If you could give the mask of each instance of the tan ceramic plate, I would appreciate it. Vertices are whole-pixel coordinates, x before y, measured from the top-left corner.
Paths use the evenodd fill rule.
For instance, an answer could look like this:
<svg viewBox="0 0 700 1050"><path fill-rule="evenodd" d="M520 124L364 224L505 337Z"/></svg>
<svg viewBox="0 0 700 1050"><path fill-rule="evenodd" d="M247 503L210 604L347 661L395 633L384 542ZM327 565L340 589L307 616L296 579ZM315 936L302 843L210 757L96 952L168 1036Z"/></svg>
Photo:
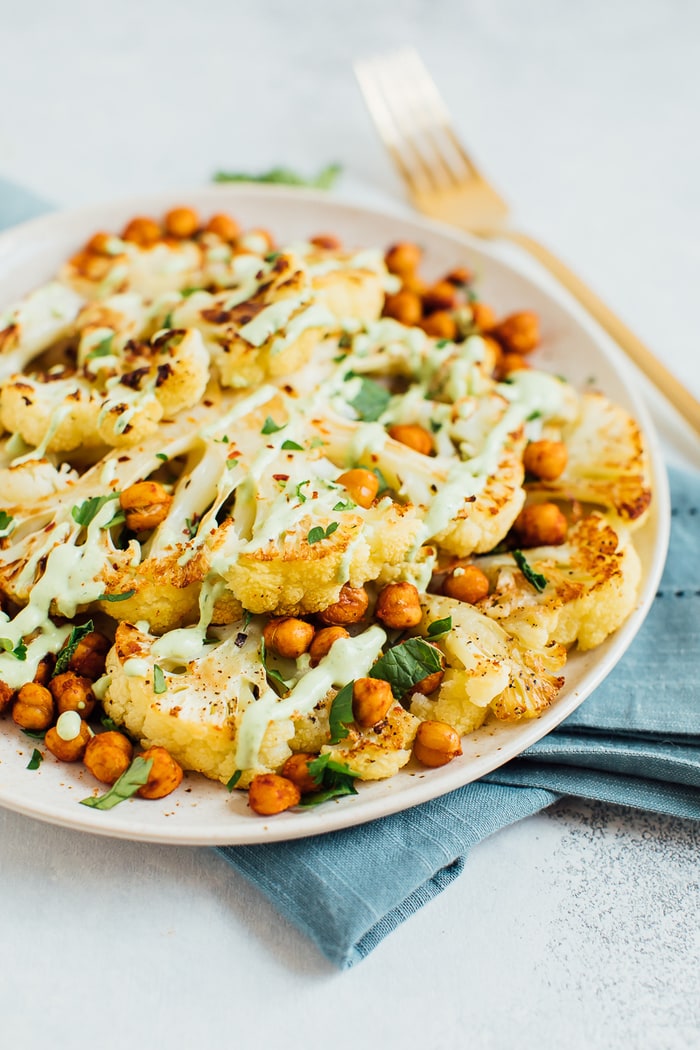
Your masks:
<svg viewBox="0 0 700 1050"><path fill-rule="evenodd" d="M657 588L667 548L670 515L667 482L656 438L621 353L574 303L546 277L492 247L446 227L340 203L331 196L283 187L237 185L207 188L183 194L151 195L39 218L0 235L0 306L6 305L52 276L61 262L97 229L118 230L133 214L161 214L174 204L189 203L206 215L223 209L232 212L245 226L267 226L282 243L322 232L336 232L347 246L385 246L399 239L416 240L426 251L426 271L437 275L461 263L476 269L482 296L502 313L525 308L536 310L542 319L543 343L536 363L582 386L593 377L598 388L633 412L646 433L654 474L655 496L652 516L635 538L645 571L638 607L620 631L592 653L573 653L566 667L566 684L554 706L539 719L512 726L488 727L464 739L464 755L440 770L427 771L411 764L391 781L360 785L360 794L307 811L290 811L268 820L253 816L246 804L246 796L191 774L177 792L160 802L132 799L105 813L77 804L93 791L96 782L85 770L59 763L48 753L38 771L25 769L35 744L6 717L0 724L0 805L46 821L109 836L177 844L240 844L302 837L351 826L411 807L476 779L506 762L552 730L584 700L617 663L642 623Z"/></svg>

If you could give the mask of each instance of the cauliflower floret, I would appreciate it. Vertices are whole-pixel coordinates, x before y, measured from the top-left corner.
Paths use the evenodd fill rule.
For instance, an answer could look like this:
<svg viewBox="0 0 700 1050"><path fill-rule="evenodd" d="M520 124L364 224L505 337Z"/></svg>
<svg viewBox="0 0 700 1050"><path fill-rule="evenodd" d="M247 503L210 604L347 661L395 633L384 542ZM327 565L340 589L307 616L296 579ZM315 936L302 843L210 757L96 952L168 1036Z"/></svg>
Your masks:
<svg viewBox="0 0 700 1050"><path fill-rule="evenodd" d="M29 445L50 452L69 452L87 448L97 451L102 444L97 425L102 399L87 380L77 375L66 378L57 375L43 379L21 376L14 377L3 385L0 395L0 416L6 429L19 435Z"/></svg>
<svg viewBox="0 0 700 1050"><path fill-rule="evenodd" d="M366 781L385 779L395 775L410 759L412 746L419 724L419 719L402 708L399 704L395 704L380 724L370 729L358 730L354 725L349 728L349 735L338 744L323 746L320 754L330 754L334 761L346 764L359 779Z"/></svg>
<svg viewBox="0 0 700 1050"><path fill-rule="evenodd" d="M201 284L202 268L202 251L195 242L187 240L163 240L147 246L141 246L114 236L106 239L102 250L82 249L61 268L59 279L89 300L104 299L117 293L132 291L151 298L175 288L195 287Z"/></svg>
<svg viewBox="0 0 700 1050"><path fill-rule="evenodd" d="M530 491L562 499L574 499L600 506L615 512L630 527L638 527L646 518L651 499L650 475L642 434L637 424L627 412L601 394L590 392L581 396L579 414L574 421L561 427L560 438L567 446L568 462L563 474L555 481L533 480L527 484Z"/></svg>
<svg viewBox="0 0 700 1050"><path fill-rule="evenodd" d="M58 468L45 459L32 459L0 468L0 491L4 510L15 508L22 512L35 500L53 496L70 488L78 479L78 475L65 464Z"/></svg>
<svg viewBox="0 0 700 1050"><path fill-rule="evenodd" d="M71 289L57 281L52 281L31 293L14 306L0 313L0 381L25 368L33 358L50 346L71 334L77 317L84 300Z"/></svg>
<svg viewBox="0 0 700 1050"><path fill-rule="evenodd" d="M641 575L641 563L626 530L594 513L571 528L566 543L560 546L527 549L526 560L531 570L546 580L546 587L540 593L528 582L510 554L480 558L477 565L488 575L492 592L476 606L488 616L498 622L525 645L540 648L550 643L571 646L576 642L581 650L595 648L625 620L634 608Z"/></svg>
<svg viewBox="0 0 700 1050"><path fill-rule="evenodd" d="M477 730L484 722L489 712L489 707L473 703L465 696L463 671L447 668L437 698L425 696L419 693L414 694L410 706L411 713L421 720L435 720L444 722L453 727L461 736Z"/></svg>
<svg viewBox="0 0 700 1050"><path fill-rule="evenodd" d="M445 705L459 717L460 725L472 722L472 705L491 710L499 720L515 721L522 717L536 717L551 704L564 682L563 678L552 675L545 668L543 656L551 667L556 655L552 650L546 653L526 649L502 627L469 604L436 595L427 595L422 599L423 619L415 632L426 637L430 623L451 617L452 629L435 643L445 655L448 668L454 671L442 684L437 700L438 706L445 691ZM558 650L559 666L563 665L567 652L562 648ZM463 712L459 711L459 690L466 701Z"/></svg>

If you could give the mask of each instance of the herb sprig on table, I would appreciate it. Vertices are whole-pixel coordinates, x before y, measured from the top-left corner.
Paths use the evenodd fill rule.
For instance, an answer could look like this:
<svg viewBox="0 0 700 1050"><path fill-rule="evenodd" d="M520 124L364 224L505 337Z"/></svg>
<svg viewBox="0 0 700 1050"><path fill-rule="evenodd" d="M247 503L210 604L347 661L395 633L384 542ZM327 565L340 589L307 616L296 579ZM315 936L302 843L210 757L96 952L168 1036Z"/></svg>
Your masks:
<svg viewBox="0 0 700 1050"><path fill-rule="evenodd" d="M311 188L330 189L334 186L342 170L341 165L333 163L328 165L319 171L315 176L305 177L290 169L281 166L273 168L265 172L255 174L220 170L214 174L213 181L222 183L235 182L249 182L303 186Z"/></svg>

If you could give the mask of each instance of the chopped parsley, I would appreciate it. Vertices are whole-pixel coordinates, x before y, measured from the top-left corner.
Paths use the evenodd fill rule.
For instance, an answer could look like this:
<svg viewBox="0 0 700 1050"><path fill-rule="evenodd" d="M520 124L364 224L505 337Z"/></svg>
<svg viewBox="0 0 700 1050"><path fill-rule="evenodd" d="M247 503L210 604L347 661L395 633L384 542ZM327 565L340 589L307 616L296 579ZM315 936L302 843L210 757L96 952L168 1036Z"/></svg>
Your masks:
<svg viewBox="0 0 700 1050"><path fill-rule="evenodd" d="M271 435L283 429L287 424L277 425L275 422L270 416L267 416L265 421L261 430L261 434L266 435Z"/></svg>
<svg viewBox="0 0 700 1050"><path fill-rule="evenodd" d="M73 507L71 513L74 521L82 527L87 528L102 508L109 502L117 498L121 494L117 492L113 492L103 496L91 497L86 500L82 503Z"/></svg>
<svg viewBox="0 0 700 1050"><path fill-rule="evenodd" d="M99 594L97 600L101 601L116 602L120 602L125 601L134 596L136 589L132 589L125 592L109 594L105 593Z"/></svg>
<svg viewBox="0 0 700 1050"><path fill-rule="evenodd" d="M307 542L311 545L330 537L339 527L339 522L331 522L325 530L322 526L316 526L310 530L307 536Z"/></svg>
<svg viewBox="0 0 700 1050"><path fill-rule="evenodd" d="M6 532L13 521L13 516L8 514L5 510L0 510L0 532Z"/></svg>
<svg viewBox="0 0 700 1050"><path fill-rule="evenodd" d="M296 495L300 502L305 503L308 497L302 492L302 488L310 483L310 480L305 480L297 484L296 489Z"/></svg>
<svg viewBox="0 0 700 1050"><path fill-rule="evenodd" d="M283 442L281 449L283 450L303 450L303 446L292 440L288 439Z"/></svg>
<svg viewBox="0 0 700 1050"><path fill-rule="evenodd" d="M20 661L26 661L27 647L23 640L20 640L16 645L11 639L5 638L0 638L0 648Z"/></svg>
<svg viewBox="0 0 700 1050"><path fill-rule="evenodd" d="M356 504L350 500L345 501L339 501L333 508L334 511L346 511L351 510L356 508Z"/></svg>
<svg viewBox="0 0 700 1050"><path fill-rule="evenodd" d="M243 771L240 769L236 769L233 774L226 784L226 788L230 791L234 789L241 777Z"/></svg>
<svg viewBox="0 0 700 1050"><path fill-rule="evenodd" d="M362 377L359 392L349 403L354 409L360 419L366 422L376 421L383 413L387 407L391 396L388 390L375 381Z"/></svg>
<svg viewBox="0 0 700 1050"><path fill-rule="evenodd" d="M302 176L290 169L281 166L275 167L265 172L255 174L225 171L219 171L214 174L213 181L218 182L251 182L293 185L322 189L330 189L335 183L342 169L339 164L333 163L322 168L315 176L307 177Z"/></svg>
<svg viewBox="0 0 700 1050"><path fill-rule="evenodd" d="M533 570L521 550L516 550L512 552L513 557L518 567L527 581L531 584L536 591L540 593L544 591L547 585L547 580L545 576Z"/></svg>
<svg viewBox="0 0 700 1050"><path fill-rule="evenodd" d="M453 629L452 616L450 615L442 619L434 621L428 626L427 635L430 638L435 638L443 636Z"/></svg>
<svg viewBox="0 0 700 1050"><path fill-rule="evenodd" d="M161 667L158 664L154 665L153 688L154 694L161 694L167 692L167 686L164 673Z"/></svg>
<svg viewBox="0 0 700 1050"><path fill-rule="evenodd" d="M412 688L429 675L442 670L442 659L439 651L421 638L414 637L390 649L375 662L369 673L370 677L388 681L391 686L394 697L399 700L407 694Z"/></svg>
<svg viewBox="0 0 700 1050"><path fill-rule="evenodd" d="M79 801L82 804L100 810L109 810L123 801L132 797L147 781L153 764L153 760L136 757L128 768L104 795L96 797L92 796Z"/></svg>
<svg viewBox="0 0 700 1050"><path fill-rule="evenodd" d="M334 744L347 737L348 733L346 726L352 722L354 718L352 709L353 691L354 682L350 682L337 693L331 705L329 713L330 742Z"/></svg>
<svg viewBox="0 0 700 1050"><path fill-rule="evenodd" d="M32 754L31 758L26 767L29 770L37 770L39 767L43 759L43 755L38 749L34 748Z"/></svg>
<svg viewBox="0 0 700 1050"><path fill-rule="evenodd" d="M166 454L162 453L157 453L155 457L164 462L168 462L169 457Z"/></svg>
<svg viewBox="0 0 700 1050"><path fill-rule="evenodd" d="M53 673L52 678L63 673L68 670L70 662L75 652L80 641L94 631L94 625L91 619L86 624L72 628L68 639L63 648L59 651Z"/></svg>
<svg viewBox="0 0 700 1050"><path fill-rule="evenodd" d="M324 753L309 763L307 767L312 778L319 785L320 791L304 795L298 805L305 808L315 806L340 797L358 794L353 782L356 776L348 766L343 763L335 761L329 753Z"/></svg>

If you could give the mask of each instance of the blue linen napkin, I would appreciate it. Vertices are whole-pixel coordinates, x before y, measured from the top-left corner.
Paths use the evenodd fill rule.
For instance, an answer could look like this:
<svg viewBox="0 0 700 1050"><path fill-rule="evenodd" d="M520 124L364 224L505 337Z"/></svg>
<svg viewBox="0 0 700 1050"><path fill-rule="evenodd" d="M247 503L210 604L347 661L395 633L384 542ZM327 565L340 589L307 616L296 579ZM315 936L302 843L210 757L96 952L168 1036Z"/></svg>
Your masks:
<svg viewBox="0 0 700 1050"><path fill-rule="evenodd" d="M463 869L470 847L494 832L540 810L567 794L700 820L700 475L673 470L670 474L673 510L670 552L662 582L650 614L627 653L604 683L553 733L486 778L419 807L354 828L286 843L219 848L221 855L258 888L340 968L348 968L367 956L386 935L447 886ZM48 210L48 204L0 178L0 228Z"/></svg>

